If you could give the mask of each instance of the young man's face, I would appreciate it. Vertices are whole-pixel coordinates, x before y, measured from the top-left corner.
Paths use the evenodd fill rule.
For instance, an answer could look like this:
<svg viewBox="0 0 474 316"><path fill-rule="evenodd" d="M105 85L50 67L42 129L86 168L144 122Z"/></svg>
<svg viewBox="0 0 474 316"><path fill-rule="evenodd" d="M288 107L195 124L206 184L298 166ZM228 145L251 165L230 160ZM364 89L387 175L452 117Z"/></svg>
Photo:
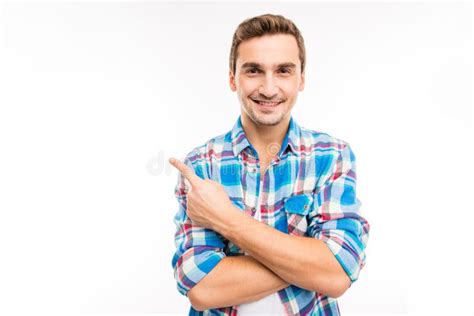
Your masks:
<svg viewBox="0 0 474 316"><path fill-rule="evenodd" d="M237 92L243 115L247 115L254 123L261 125L276 125L285 118L289 117L292 108L296 102L298 93L304 89L304 73L301 73L301 64L299 58L299 51L295 37L287 34L276 34L258 37L242 42L238 48L238 56L236 62L236 69L235 76L230 70L229 75L231 90ZM266 103L260 101L267 101Z"/></svg>

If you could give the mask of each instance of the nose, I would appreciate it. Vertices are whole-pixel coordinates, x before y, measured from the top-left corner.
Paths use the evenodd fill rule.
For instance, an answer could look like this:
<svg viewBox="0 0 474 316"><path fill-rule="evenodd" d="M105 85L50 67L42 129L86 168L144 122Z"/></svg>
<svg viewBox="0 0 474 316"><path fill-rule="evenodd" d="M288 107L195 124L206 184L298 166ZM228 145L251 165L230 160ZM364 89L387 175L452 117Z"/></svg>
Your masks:
<svg viewBox="0 0 474 316"><path fill-rule="evenodd" d="M259 88L259 93L265 96L269 99L271 99L277 96L278 94L278 86L275 84L273 76L271 74L267 74L264 78L262 83Z"/></svg>

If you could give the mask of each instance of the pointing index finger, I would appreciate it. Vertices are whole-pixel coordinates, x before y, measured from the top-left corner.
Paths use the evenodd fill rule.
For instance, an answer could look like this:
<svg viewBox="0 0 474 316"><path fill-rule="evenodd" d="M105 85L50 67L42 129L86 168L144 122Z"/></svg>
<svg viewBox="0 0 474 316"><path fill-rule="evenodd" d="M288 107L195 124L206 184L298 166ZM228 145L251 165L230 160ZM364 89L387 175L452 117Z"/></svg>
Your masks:
<svg viewBox="0 0 474 316"><path fill-rule="evenodd" d="M190 182L191 186L194 186L198 184L201 179L194 172L194 171L185 164L179 160L174 158L170 158L169 161L185 178L186 179Z"/></svg>

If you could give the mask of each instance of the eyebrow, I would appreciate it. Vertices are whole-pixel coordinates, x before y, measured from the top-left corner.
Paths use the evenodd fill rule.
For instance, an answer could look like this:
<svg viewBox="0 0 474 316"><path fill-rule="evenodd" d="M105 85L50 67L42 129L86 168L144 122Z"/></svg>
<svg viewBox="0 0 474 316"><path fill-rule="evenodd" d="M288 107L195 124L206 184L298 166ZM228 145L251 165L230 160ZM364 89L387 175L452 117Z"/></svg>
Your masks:
<svg viewBox="0 0 474 316"><path fill-rule="evenodd" d="M261 64L254 62L245 62L241 67L242 69L249 68L263 68ZM294 63L290 62L286 62L277 65L279 69L280 68L286 67L289 68L296 68L296 66Z"/></svg>

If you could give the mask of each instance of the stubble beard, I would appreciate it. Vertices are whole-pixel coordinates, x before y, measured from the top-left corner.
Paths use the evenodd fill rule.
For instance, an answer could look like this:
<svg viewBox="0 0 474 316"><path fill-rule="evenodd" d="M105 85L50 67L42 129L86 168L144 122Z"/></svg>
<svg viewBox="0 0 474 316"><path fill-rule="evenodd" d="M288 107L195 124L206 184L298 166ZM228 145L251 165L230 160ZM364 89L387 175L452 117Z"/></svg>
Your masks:
<svg viewBox="0 0 474 316"><path fill-rule="evenodd" d="M253 107L249 105L245 105L247 106L244 106L245 111L252 121L258 125L273 126L277 125L283 120L285 112L280 112L276 114L274 113L267 115L255 111Z"/></svg>

